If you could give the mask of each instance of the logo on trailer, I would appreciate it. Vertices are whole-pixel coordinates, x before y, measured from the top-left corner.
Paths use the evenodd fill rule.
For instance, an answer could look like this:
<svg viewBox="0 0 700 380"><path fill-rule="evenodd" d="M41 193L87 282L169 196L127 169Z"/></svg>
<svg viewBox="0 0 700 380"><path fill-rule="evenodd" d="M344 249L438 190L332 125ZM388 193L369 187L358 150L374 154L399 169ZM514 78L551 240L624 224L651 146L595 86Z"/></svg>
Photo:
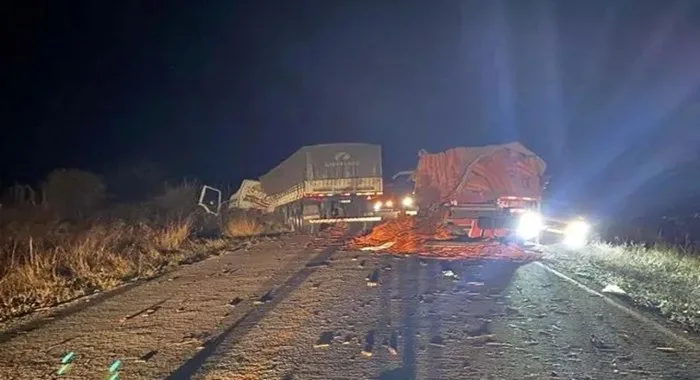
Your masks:
<svg viewBox="0 0 700 380"><path fill-rule="evenodd" d="M352 156L349 153L341 151L342 152L337 152L334 156L334 161L325 163L325 167L342 167L355 166L359 166L359 161L351 161Z"/></svg>
<svg viewBox="0 0 700 380"><path fill-rule="evenodd" d="M334 157L335 161L348 161L351 157L351 155L349 153L345 152L337 152Z"/></svg>

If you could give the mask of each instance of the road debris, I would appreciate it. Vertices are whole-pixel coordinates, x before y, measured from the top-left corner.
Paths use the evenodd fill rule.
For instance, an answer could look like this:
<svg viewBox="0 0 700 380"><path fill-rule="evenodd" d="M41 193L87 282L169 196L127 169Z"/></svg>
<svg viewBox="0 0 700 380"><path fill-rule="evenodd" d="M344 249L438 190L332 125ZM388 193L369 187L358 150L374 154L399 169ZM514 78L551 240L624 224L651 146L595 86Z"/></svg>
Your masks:
<svg viewBox="0 0 700 380"><path fill-rule="evenodd" d="M373 355L373 350L375 339L375 334L376 334L375 330L370 330L367 334L365 338L365 345L362 352L361 353L363 356L370 357Z"/></svg>
<svg viewBox="0 0 700 380"><path fill-rule="evenodd" d="M329 346L334 337L334 332L332 331L325 331L320 334L318 341L314 344L314 348L324 348Z"/></svg>
<svg viewBox="0 0 700 380"><path fill-rule="evenodd" d="M445 347L444 339L441 336L437 335L430 339L430 345L438 347Z"/></svg>
<svg viewBox="0 0 700 380"><path fill-rule="evenodd" d="M443 270L442 272L443 276L448 277L455 278L458 276L451 270Z"/></svg>
<svg viewBox="0 0 700 380"><path fill-rule="evenodd" d="M495 341L495 335L491 334L486 334L482 335L472 336L467 337L467 340L471 345L476 346L482 346L489 342L491 342Z"/></svg>
<svg viewBox="0 0 700 380"><path fill-rule="evenodd" d="M239 297L235 297L234 299L229 302L229 306L234 307L235 307L242 302L242 299Z"/></svg>
<svg viewBox="0 0 700 380"><path fill-rule="evenodd" d="M392 331L390 335L387 347L388 351L393 355L397 355L398 353L398 335L396 331Z"/></svg>
<svg viewBox="0 0 700 380"><path fill-rule="evenodd" d="M366 279L368 288L369 287L375 287L378 285L379 275L379 270L375 269L372 274L370 274Z"/></svg>
<svg viewBox="0 0 700 380"><path fill-rule="evenodd" d="M266 293L261 297L253 302L255 306L256 305L259 305L267 303L271 301L272 299L272 291L269 291Z"/></svg>
<svg viewBox="0 0 700 380"><path fill-rule="evenodd" d="M612 284L608 284L602 289L602 293L620 295L627 295L627 294L623 289L616 285Z"/></svg>
<svg viewBox="0 0 700 380"><path fill-rule="evenodd" d="M157 350L150 350L141 356L135 361L139 362L144 363L148 361L155 356L158 352Z"/></svg>
<svg viewBox="0 0 700 380"><path fill-rule="evenodd" d="M656 347L656 350L667 353L674 353L678 350L672 347Z"/></svg>
<svg viewBox="0 0 700 380"><path fill-rule="evenodd" d="M120 319L120 323L123 323L134 318L138 316L141 316L146 317L151 315L160 309L162 304L166 302L168 300L166 299L163 300L152 305L151 306L138 311L137 312L127 316Z"/></svg>
<svg viewBox="0 0 700 380"><path fill-rule="evenodd" d="M379 251L386 250L392 247L392 246L396 243L392 241L384 243L378 246L371 246L361 247L360 250L363 251Z"/></svg>

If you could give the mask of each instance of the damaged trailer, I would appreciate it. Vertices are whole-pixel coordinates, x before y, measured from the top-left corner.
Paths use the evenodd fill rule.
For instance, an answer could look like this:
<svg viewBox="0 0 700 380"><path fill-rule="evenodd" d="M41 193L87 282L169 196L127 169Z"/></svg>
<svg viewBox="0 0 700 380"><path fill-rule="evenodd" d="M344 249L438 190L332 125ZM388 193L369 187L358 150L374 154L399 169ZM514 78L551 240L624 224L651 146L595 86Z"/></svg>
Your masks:
<svg viewBox="0 0 700 380"><path fill-rule="evenodd" d="M537 241L543 226L540 210L544 183L543 175L546 168L545 162L537 155L518 142L508 144L477 147L459 147L432 154L421 151L415 177L416 184L415 193L422 212L439 211L445 223L456 231L472 239L514 238L519 241Z"/></svg>
<svg viewBox="0 0 700 380"><path fill-rule="evenodd" d="M260 183L273 212L295 231L315 231L315 227L323 223L350 222L370 223L381 220L372 207L371 197L382 194L383 189L381 147L377 145L360 143L338 143L307 146L301 148L276 167L259 178Z"/></svg>

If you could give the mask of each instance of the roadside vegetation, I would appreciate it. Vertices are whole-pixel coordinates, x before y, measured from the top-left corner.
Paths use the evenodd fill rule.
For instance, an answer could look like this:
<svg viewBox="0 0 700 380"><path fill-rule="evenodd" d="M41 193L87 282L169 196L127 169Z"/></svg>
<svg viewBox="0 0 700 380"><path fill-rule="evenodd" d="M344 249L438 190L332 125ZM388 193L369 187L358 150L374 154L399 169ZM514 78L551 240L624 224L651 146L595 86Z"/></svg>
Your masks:
<svg viewBox="0 0 700 380"><path fill-rule="evenodd" d="M602 289L609 285L617 286L626 293L619 295L630 300L636 305L655 312L691 330L700 331L700 250L690 236L699 236L693 231L696 218L688 217L684 223L670 223L665 219L655 227L639 228L611 229L605 241L595 242L584 248L574 250L558 247L550 252L548 257L555 266L585 281L593 282Z"/></svg>
<svg viewBox="0 0 700 380"><path fill-rule="evenodd" d="M108 289L135 279L151 277L175 265L196 261L232 245L230 240L283 231L280 225L257 215L229 212L217 217L207 214L197 204L198 184L185 183L175 186L162 186L161 191L145 200L120 203L111 200L104 182L95 174L78 170L56 170L50 174L38 190L25 186L15 186L4 189L0 209L0 322L37 309L56 305L81 296Z"/></svg>

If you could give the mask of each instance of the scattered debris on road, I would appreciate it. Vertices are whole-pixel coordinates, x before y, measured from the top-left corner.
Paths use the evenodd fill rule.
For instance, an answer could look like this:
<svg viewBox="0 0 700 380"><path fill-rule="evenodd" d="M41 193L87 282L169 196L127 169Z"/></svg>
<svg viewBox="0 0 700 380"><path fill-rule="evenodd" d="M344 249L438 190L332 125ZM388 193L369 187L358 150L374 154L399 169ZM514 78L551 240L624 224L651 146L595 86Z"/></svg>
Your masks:
<svg viewBox="0 0 700 380"><path fill-rule="evenodd" d="M375 269L372 274L371 274L366 278L368 287L375 287L378 285L379 275L379 270Z"/></svg>
<svg viewBox="0 0 700 380"><path fill-rule="evenodd" d="M430 340L430 345L438 347L445 347L444 339L440 336L439 335L432 337Z"/></svg>
<svg viewBox="0 0 700 380"><path fill-rule="evenodd" d="M443 276L453 278L457 278L457 275L451 270L443 270L442 272Z"/></svg>
<svg viewBox="0 0 700 380"><path fill-rule="evenodd" d="M452 238L451 234L447 228L441 226L437 217L425 218L402 217L397 219L388 221L374 227L368 234L354 238L349 243L350 247L357 249L372 247L368 250L381 250L398 253L415 253L421 250L425 242L429 240L439 240Z"/></svg>
<svg viewBox="0 0 700 380"><path fill-rule="evenodd" d="M373 355L373 350L375 339L375 334L376 334L375 330L370 330L367 334L365 338L365 345L362 352L361 353L363 356L370 357Z"/></svg>
<svg viewBox="0 0 700 380"><path fill-rule="evenodd" d="M119 322L123 323L136 317L139 316L147 317L154 313L160 309L161 305L167 301L167 299L165 299L161 301L154 304L150 306L125 317L121 318Z"/></svg>
<svg viewBox="0 0 700 380"><path fill-rule="evenodd" d="M672 347L656 347L656 350L667 353L674 353L678 350Z"/></svg>
<svg viewBox="0 0 700 380"><path fill-rule="evenodd" d="M254 302L255 305L259 305L267 303L271 301L272 299L272 291L268 291L268 292L263 295L263 296L256 300Z"/></svg>
<svg viewBox="0 0 700 380"><path fill-rule="evenodd" d="M602 291L602 293L612 294L619 295L627 295L627 294L623 289L616 285L612 284L608 284Z"/></svg>
<svg viewBox="0 0 700 380"><path fill-rule="evenodd" d="M155 356L158 352L157 350L150 350L138 358L138 359L135 361L144 363L148 361Z"/></svg>
<svg viewBox="0 0 700 380"><path fill-rule="evenodd" d="M386 345L389 352L393 355L397 355L398 353L398 335L396 331L392 331L389 338L388 343L387 341L385 345Z"/></svg>
<svg viewBox="0 0 700 380"><path fill-rule="evenodd" d="M334 337L334 332L332 331L325 331L320 334L320 336L318 340L315 345L314 343L314 348L325 348L329 346L332 341Z"/></svg>

